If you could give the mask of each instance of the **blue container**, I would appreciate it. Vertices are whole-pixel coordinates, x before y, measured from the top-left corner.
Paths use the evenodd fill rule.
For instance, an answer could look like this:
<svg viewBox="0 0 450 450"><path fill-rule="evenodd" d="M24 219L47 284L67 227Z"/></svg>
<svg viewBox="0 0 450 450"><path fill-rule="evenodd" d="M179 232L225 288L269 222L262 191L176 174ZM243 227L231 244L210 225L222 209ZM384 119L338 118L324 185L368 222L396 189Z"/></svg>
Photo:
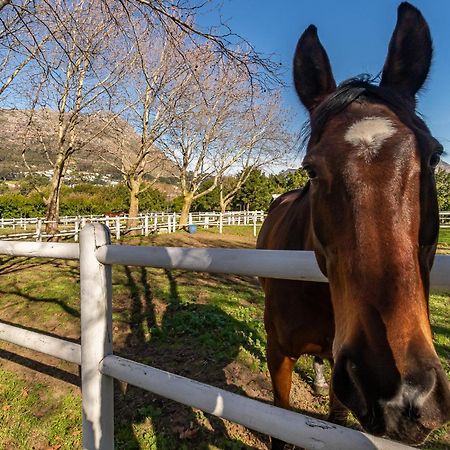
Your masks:
<svg viewBox="0 0 450 450"><path fill-rule="evenodd" d="M192 234L196 233L197 229L197 225L195 224L189 224L187 227L187 229L188 233Z"/></svg>

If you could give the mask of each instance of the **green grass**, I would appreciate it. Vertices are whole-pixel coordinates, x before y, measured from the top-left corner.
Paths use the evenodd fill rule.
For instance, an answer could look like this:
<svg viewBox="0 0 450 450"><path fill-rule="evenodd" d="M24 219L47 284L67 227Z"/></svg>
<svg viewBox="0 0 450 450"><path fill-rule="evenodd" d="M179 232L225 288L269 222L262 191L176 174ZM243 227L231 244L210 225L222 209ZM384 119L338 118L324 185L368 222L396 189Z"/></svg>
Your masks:
<svg viewBox="0 0 450 450"><path fill-rule="evenodd" d="M264 356L265 338L263 323L263 294L254 279L221 274L199 274L183 271L167 271L148 268L113 266L113 319L115 351L120 355L242 394L249 385L255 385L255 395L268 400L269 394L264 390L269 384ZM115 436L117 449L147 449L164 450L261 448L267 442L266 438L244 432L229 423L129 386L125 394L116 388L115 401ZM28 371L24 374L1 364L0 376L0 450L16 449L81 448L80 435L81 421L79 392L70 386L38 372ZM35 259L5 258L0 271L0 319L74 338L79 337L79 276L76 262L52 261L45 264ZM450 329L448 295L432 295L430 301L435 347L449 376ZM225 239L212 230L191 235L179 233L144 240L147 244L174 245L214 245L217 239ZM448 427L435 432L431 441L423 449L434 450L448 448ZM306 383L312 384L313 375L311 359L302 358L296 370ZM234 242L254 242L251 227L240 227L239 233L233 234ZM325 413L326 400L314 398L309 406L310 412ZM47 365L55 365L61 373L69 372L69 366L45 360ZM21 352L17 349L1 343L6 352ZM42 354L31 357L41 362ZM265 379L266 385L260 383L260 378Z"/></svg>
<svg viewBox="0 0 450 450"><path fill-rule="evenodd" d="M56 395L48 385L42 384L27 383L16 374L8 370L0 370L0 424L0 449L37 449L60 445L60 449L81 449L81 401L80 396L69 392L60 396Z"/></svg>
<svg viewBox="0 0 450 450"><path fill-rule="evenodd" d="M442 244L450 245L450 228L440 228L438 242Z"/></svg>

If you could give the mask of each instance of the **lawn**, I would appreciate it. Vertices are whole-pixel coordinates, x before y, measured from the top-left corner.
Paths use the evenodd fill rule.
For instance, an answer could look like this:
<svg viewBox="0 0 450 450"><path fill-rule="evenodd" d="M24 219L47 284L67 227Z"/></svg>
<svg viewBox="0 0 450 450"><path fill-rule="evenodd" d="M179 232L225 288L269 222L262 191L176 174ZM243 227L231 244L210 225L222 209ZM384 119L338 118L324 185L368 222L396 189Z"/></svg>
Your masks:
<svg viewBox="0 0 450 450"><path fill-rule="evenodd" d="M113 266L113 323L114 347L117 354L267 402L271 401L271 387L264 358L265 336L262 322L263 296L255 278L228 275L196 273L124 266ZM77 366L0 342L0 449L81 449L81 416ZM269 442L266 436L132 387L117 383L115 391L115 436L117 449L266 449ZM1 264L0 319L74 340L79 339L79 280L77 263L68 261L49 261L5 257ZM182 232L143 239L127 238L127 243L179 246L222 247L254 247L252 226L235 230L226 230L224 235L202 230L193 235ZM321 417L326 413L327 399L313 395L311 359L301 358L294 376L292 398L295 409ZM450 330L448 295L433 295L431 299L432 320L436 349L449 373ZM448 429L440 429L423 449L448 449Z"/></svg>

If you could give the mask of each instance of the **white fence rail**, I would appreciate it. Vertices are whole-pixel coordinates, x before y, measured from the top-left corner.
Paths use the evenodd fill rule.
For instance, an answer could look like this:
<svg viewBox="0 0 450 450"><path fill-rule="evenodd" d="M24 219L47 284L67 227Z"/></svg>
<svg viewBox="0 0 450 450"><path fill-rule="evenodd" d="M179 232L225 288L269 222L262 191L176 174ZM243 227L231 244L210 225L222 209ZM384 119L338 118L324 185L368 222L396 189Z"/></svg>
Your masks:
<svg viewBox="0 0 450 450"><path fill-rule="evenodd" d="M80 234L80 245L73 243L14 242L0 241L0 254L80 260L81 300L81 345L0 323L0 339L81 365L82 379L83 433L83 449L110 450L114 448L113 405L113 379L116 378L174 400L284 440L290 443L313 450L325 449L338 450L412 449L407 446L269 405L167 372L115 356L112 347L112 283L111 276L112 264L120 264L252 275L303 280L327 281L319 270L313 252L250 250L171 248L121 246L111 245L108 229L100 224L87 224ZM430 281L433 289L449 290L450 256L437 256Z"/></svg>
<svg viewBox="0 0 450 450"><path fill-rule="evenodd" d="M439 214L441 228L450 228L450 211L441 211Z"/></svg>
<svg viewBox="0 0 450 450"><path fill-rule="evenodd" d="M58 223L58 234L49 234L45 232L46 224L53 223L42 218L0 218L0 239L5 240L32 239L38 241L52 237L73 237L77 242L79 233L86 223L103 223L110 229L113 237L118 240L125 234L131 231L136 231L142 235L147 236L152 233L159 232L165 232L170 233L180 229L180 213L153 212L142 214L135 218L131 218L126 215L109 215L69 216L61 217ZM189 224L206 229L211 228L217 228L221 234L224 227L236 225L253 227L253 233L256 237L258 225L261 225L265 217L264 211L232 211L224 213L214 212L199 212L189 214ZM131 227L129 223L134 219L137 225Z"/></svg>

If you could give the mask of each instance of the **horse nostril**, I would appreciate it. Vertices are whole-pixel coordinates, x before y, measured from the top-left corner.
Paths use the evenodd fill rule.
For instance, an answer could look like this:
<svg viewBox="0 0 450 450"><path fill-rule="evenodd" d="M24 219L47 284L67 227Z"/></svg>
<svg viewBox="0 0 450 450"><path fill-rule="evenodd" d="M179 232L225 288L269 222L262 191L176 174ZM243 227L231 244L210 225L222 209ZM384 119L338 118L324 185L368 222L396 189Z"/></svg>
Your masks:
<svg viewBox="0 0 450 450"><path fill-rule="evenodd" d="M404 409L403 414L406 417L411 420L416 421L420 419L421 418L421 414L418 407L411 404Z"/></svg>

